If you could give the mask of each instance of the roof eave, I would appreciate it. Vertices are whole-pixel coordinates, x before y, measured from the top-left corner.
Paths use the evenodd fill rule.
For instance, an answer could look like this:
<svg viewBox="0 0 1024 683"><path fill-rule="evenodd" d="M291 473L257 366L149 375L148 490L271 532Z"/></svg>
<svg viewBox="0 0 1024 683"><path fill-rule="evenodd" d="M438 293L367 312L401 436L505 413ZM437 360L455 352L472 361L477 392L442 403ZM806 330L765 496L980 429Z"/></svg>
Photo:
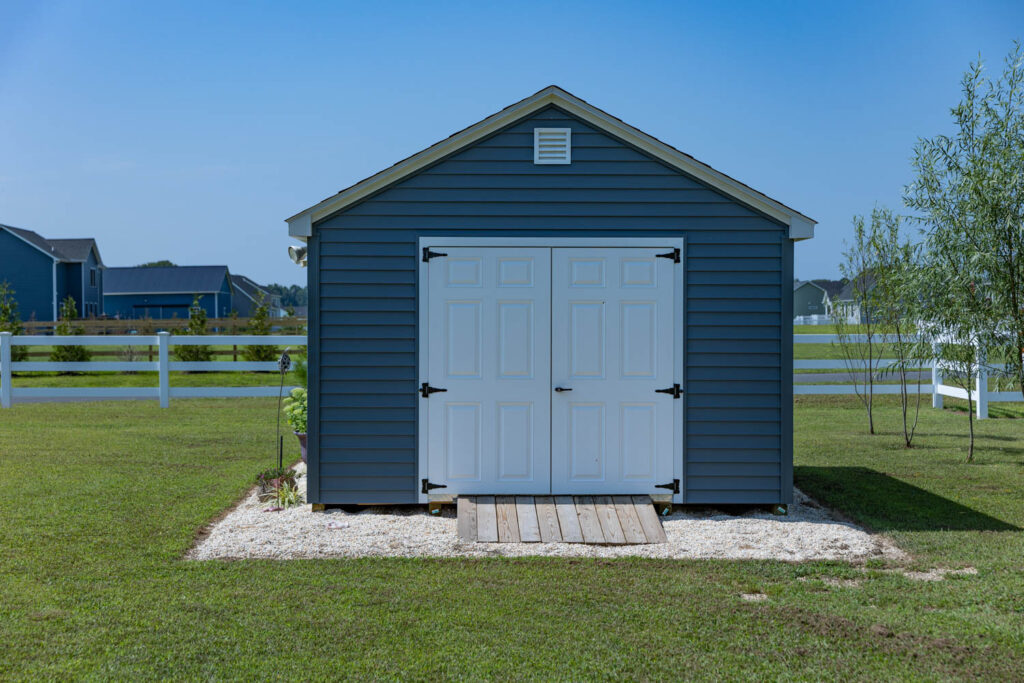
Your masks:
<svg viewBox="0 0 1024 683"><path fill-rule="evenodd" d="M813 238L816 221L784 205L593 106L556 86L550 86L514 104L396 164L286 219L290 236L303 240L313 235L313 224L390 185L499 130L514 121L550 105L556 105L581 119L622 139L630 144L788 226L790 239L800 240Z"/></svg>

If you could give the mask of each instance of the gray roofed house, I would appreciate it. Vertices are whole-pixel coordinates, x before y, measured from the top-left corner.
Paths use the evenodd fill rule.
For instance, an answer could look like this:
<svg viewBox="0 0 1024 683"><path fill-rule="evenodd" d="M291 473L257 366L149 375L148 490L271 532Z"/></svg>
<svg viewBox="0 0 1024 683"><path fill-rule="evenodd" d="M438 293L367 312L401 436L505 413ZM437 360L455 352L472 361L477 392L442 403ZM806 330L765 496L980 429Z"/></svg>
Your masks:
<svg viewBox="0 0 1024 683"><path fill-rule="evenodd" d="M817 315L825 315L827 294L823 287L812 281L806 281L794 280L793 287L794 306L793 311L794 317Z"/></svg>
<svg viewBox="0 0 1024 683"><path fill-rule="evenodd" d="M82 317L99 316L102 311L104 266L95 240L91 238L65 239L48 239L31 230L0 224L0 281L7 281L15 292L21 317L41 321L57 320L59 303L69 297L74 299L77 312Z"/></svg>
<svg viewBox="0 0 1024 683"><path fill-rule="evenodd" d="M208 317L219 318L228 316L232 309L232 296L233 290L227 265L211 266L129 267L107 269L107 278L104 305L104 311L108 316L122 318L158 318L187 317L193 298L197 296Z"/></svg>
<svg viewBox="0 0 1024 683"><path fill-rule="evenodd" d="M273 294L263 287L244 275L232 274L230 278L234 289L234 295L233 299L234 309L240 317L245 318L251 317L261 299L265 299L268 305L270 318L282 317L281 300L280 296Z"/></svg>
<svg viewBox="0 0 1024 683"><path fill-rule="evenodd" d="M871 273L863 273L856 278L846 283L835 297L834 303L830 303L830 315L832 315L832 308L837 308L848 324L862 324L867 322L867 317L861 309L860 305L855 302L854 291L855 283L859 286L862 281L870 291L874 286L875 276Z"/></svg>

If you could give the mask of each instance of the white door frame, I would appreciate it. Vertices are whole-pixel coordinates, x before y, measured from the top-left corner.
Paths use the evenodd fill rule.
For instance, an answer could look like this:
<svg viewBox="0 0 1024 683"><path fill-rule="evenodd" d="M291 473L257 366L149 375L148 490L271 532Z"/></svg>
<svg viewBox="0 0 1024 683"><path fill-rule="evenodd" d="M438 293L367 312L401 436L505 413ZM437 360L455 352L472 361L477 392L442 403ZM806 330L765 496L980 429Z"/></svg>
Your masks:
<svg viewBox="0 0 1024 683"><path fill-rule="evenodd" d="M685 241L683 237L634 238L630 237L601 238L587 237L493 237L419 236L416 257L419 263L417 284L418 310L418 384L429 382L428 309L429 265L420 256L424 248L461 247L621 247L653 247L680 250L681 266L674 269L673 305L673 357L676 363L675 375L684 389L682 400L674 401L673 426L673 478L680 479L682 491L685 482L683 469L685 429L684 421L686 394L684 346L685 342ZM428 477L428 430L429 424L427 399L417 399L417 448L418 464L417 492L419 503L428 503L429 496L420 490L419 481ZM673 502L682 503L682 493L673 495ZM444 494L444 489L439 489L437 493Z"/></svg>

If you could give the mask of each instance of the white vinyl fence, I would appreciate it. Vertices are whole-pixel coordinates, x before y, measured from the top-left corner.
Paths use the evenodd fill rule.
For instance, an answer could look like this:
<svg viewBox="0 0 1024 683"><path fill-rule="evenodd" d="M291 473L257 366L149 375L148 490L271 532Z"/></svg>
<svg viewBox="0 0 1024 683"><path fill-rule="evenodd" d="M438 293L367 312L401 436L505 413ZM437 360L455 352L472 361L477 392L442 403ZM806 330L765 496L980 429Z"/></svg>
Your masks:
<svg viewBox="0 0 1024 683"><path fill-rule="evenodd" d="M981 369L975 381L975 389L969 393L975 404L976 416L980 419L988 418L988 404L994 402L1023 402L1024 398L1019 391L992 391L988 389L989 369L1003 369L990 364L981 363ZM944 395L967 400L968 392L961 388L943 384L943 369L939 363L932 362L930 366L931 382L920 384L920 393L932 395L932 405L936 408L942 408ZM793 390L795 395L822 395L855 394L859 388L863 393L863 388L853 384L794 384ZM816 360L794 360L794 370L805 369L832 369L842 372L850 372L847 363L842 359ZM838 336L833 334L794 334L794 344L830 344L838 341ZM901 390L899 384L874 384L873 394L898 394ZM897 362L895 359L879 359L876 366L883 369ZM883 335L875 335L875 341L881 343L896 341L894 337ZM849 335L852 342L866 342L865 335ZM813 382L815 374L795 375ZM918 389L916 381L910 384L910 390L915 393Z"/></svg>
<svg viewBox="0 0 1024 683"><path fill-rule="evenodd" d="M227 335L187 336L161 332L155 335L47 336L15 336L3 331L0 335L0 407L8 407L19 399L130 398L159 400L162 407L167 407L170 398L225 397L259 397L276 396L280 388L272 386L248 387L170 387L168 374L173 371L277 371L277 362L212 361L200 362L180 362L170 360L170 347L185 345L271 345L296 348L306 346L306 335ZM113 371L118 372L157 371L159 384L154 387L104 387L12 388L11 373L18 371L67 372ZM156 346L159 352L157 361L100 361L57 363L46 361L11 362L12 346L52 346L56 345L99 346ZM988 391L988 373L983 367L971 393L979 420L988 417L988 404L992 402L1022 402L1020 391ZM944 396L966 399L968 393L964 389L943 384L943 367L931 364L931 382L920 384L920 392L932 395L933 406L941 409ZM856 393L856 384L808 384L794 383L793 390L796 395L848 395ZM794 360L793 370L833 370L843 373L850 372L846 362L840 359ZM793 336L794 344L831 344L839 339L833 334L797 334ZM898 394L900 386L892 384L875 384L874 394ZM799 374L796 378L814 382L816 374ZM893 359L880 359L877 366L884 368L894 363ZM851 341L865 341L864 335L851 335ZM893 341L879 334L876 338L879 342ZM918 390L914 381L912 391Z"/></svg>
<svg viewBox="0 0 1024 683"><path fill-rule="evenodd" d="M259 362L232 361L179 362L171 360L170 347L192 345L261 345L297 348L306 346L306 335L215 335L197 336L175 335L165 332L149 335L14 336L7 331L0 334L0 406L6 408L21 399L50 399L54 400L84 398L96 399L113 398L157 399L162 407L168 407L170 398L225 397L265 397L278 395L279 386L235 387L170 387L169 373L173 371L201 372L220 371L255 371L278 372L277 361ZM13 346L59 346L157 346L158 356L156 361L99 361L77 362L25 361L11 363ZM126 372L158 372L158 386L151 387L12 387L13 371L38 372L92 372L103 371ZM286 393L293 387L285 386Z"/></svg>

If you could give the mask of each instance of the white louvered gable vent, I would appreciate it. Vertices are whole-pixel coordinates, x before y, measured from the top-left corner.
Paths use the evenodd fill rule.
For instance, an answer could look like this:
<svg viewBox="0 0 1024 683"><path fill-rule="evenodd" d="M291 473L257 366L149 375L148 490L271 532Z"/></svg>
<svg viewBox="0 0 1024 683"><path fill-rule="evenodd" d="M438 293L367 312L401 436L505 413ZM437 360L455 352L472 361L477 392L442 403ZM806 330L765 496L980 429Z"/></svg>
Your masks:
<svg viewBox="0 0 1024 683"><path fill-rule="evenodd" d="M571 128L534 128L534 164L571 164Z"/></svg>

